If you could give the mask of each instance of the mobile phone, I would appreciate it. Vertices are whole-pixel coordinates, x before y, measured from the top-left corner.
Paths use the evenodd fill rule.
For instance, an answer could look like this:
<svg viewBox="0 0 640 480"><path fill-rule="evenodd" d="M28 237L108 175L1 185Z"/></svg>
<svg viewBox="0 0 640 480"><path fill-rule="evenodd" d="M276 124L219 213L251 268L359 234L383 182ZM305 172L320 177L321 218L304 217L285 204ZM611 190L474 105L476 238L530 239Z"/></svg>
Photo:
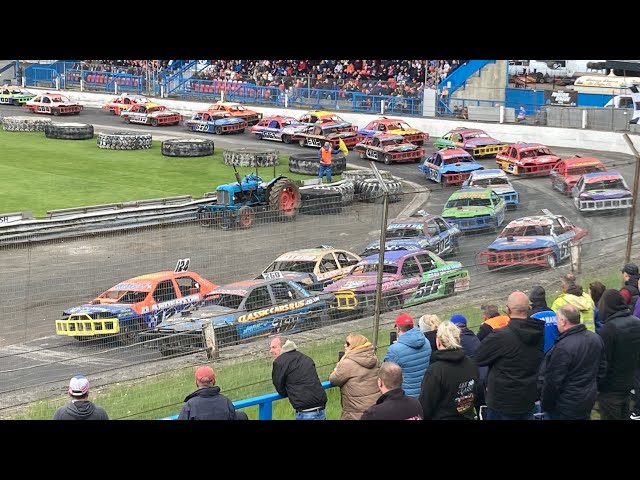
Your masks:
<svg viewBox="0 0 640 480"><path fill-rule="evenodd" d="M397 332L395 331L391 331L389 335L390 341L390 345L396 342L397 340Z"/></svg>
<svg viewBox="0 0 640 480"><path fill-rule="evenodd" d="M345 353L344 351L339 351L338 354L338 361L340 361L341 360Z"/></svg>

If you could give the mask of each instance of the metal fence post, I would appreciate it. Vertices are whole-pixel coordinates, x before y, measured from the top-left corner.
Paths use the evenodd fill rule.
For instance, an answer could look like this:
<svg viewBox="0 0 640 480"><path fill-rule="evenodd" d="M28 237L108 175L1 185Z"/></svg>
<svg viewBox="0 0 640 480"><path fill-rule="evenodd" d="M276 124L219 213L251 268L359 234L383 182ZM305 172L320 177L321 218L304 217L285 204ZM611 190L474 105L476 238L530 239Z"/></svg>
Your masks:
<svg viewBox="0 0 640 480"><path fill-rule="evenodd" d="M633 234L635 218L635 214L637 202L640 173L640 155L626 132L623 137L631 149L636 160L634 175L633 194L632 207L630 211L627 241L625 257L625 264L630 261L633 238Z"/></svg>

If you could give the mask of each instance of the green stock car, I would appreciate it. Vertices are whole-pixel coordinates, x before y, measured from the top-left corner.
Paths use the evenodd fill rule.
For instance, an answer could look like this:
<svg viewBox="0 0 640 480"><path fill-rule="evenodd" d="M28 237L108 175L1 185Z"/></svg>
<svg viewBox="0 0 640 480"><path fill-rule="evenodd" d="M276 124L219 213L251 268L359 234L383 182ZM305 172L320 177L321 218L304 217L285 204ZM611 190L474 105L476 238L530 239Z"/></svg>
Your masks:
<svg viewBox="0 0 640 480"><path fill-rule="evenodd" d="M489 188L477 188L473 187L457 191L450 196L443 209L442 216L447 222L456 225L462 231L475 231L489 229L496 231L505 221L506 204L503 198Z"/></svg>
<svg viewBox="0 0 640 480"><path fill-rule="evenodd" d="M10 105L21 106L26 102L31 99L35 97L36 95L25 90L19 87L5 85L5 86L0 87L0 104L6 105Z"/></svg>

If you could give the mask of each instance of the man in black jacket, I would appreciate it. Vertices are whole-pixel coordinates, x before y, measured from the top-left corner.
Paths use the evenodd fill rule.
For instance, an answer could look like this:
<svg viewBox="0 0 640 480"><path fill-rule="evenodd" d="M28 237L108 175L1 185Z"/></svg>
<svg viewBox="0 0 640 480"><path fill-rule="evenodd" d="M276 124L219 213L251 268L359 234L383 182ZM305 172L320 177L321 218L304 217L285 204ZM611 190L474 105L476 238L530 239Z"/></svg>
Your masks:
<svg viewBox="0 0 640 480"><path fill-rule="evenodd" d="M314 361L308 356L298 351L294 342L285 337L277 336L270 340L270 352L274 359L272 370L272 381L277 392L283 397L288 398L290 403L295 410L295 420L326 420L325 408L327 401L327 396L318 376Z"/></svg>
<svg viewBox="0 0 640 480"><path fill-rule="evenodd" d="M54 413L53 420L109 420L108 415L104 409L89 400L89 381L84 375L77 375L72 377L69 383L68 393L72 400L67 404L57 409Z"/></svg>
<svg viewBox="0 0 640 480"><path fill-rule="evenodd" d="M194 392L190 394L184 399L185 404L178 416L177 420L235 420L240 419L238 413L230 399L220 393L221 389L215 385L215 372L210 366L201 366L195 370L195 382L198 389Z"/></svg>
<svg viewBox="0 0 640 480"><path fill-rule="evenodd" d="M597 400L601 419L608 420L626 420L630 418L630 391L634 385L634 378L636 370L640 367L640 319L632 315L628 305L620 292L614 289L606 289L599 302L599 314L604 323L599 333L603 340L606 359L607 363L606 374L598 383L598 393Z"/></svg>
<svg viewBox="0 0 640 480"><path fill-rule="evenodd" d="M509 295L507 302L507 313L511 319L505 327L495 330L482 341L474 356L477 366L489 366L485 398L487 407L486 420L532 420L537 398L537 375L540 364L543 358L544 322L529 317L530 306L528 296L519 290Z"/></svg>
<svg viewBox="0 0 640 480"><path fill-rule="evenodd" d="M423 420L423 408L420 402L414 397L407 396L402 388L403 378L402 369L398 364L388 361L382 363L378 373L378 386L382 394L378 399L377 402L362 413L361 420Z"/></svg>
<svg viewBox="0 0 640 480"><path fill-rule="evenodd" d="M540 395L543 411L550 420L589 420L596 400L598 378L603 378L606 372L606 365L603 340L596 334L586 329L585 325L580 323L580 313L574 305L566 304L558 309L556 316L559 334L551 348L546 354L540 369Z"/></svg>

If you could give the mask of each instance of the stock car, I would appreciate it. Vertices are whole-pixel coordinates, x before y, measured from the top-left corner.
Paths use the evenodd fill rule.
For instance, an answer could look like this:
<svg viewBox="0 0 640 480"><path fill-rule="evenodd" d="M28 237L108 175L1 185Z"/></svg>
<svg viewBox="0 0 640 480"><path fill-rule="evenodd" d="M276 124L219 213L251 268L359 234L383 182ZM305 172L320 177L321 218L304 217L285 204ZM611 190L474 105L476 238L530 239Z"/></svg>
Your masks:
<svg viewBox="0 0 640 480"><path fill-rule="evenodd" d="M168 318L179 313L186 308L202 301L204 297L218 286L196 272L188 271L189 259L183 259L178 262L174 271L163 271L141 275L122 281L105 291L89 303L64 310L62 319L55 321L56 335L73 337L79 340L114 337L124 343L132 343L137 333L156 326Z"/></svg>
<svg viewBox="0 0 640 480"><path fill-rule="evenodd" d="M24 106L33 113L50 114L56 116L70 114L78 115L83 109L83 107L80 103L72 101L67 96L57 93L46 93L37 95L24 103Z"/></svg>
<svg viewBox="0 0 640 480"><path fill-rule="evenodd" d="M171 317L155 328L144 333L141 337L153 348L157 348L163 356L204 348L203 329L210 323L213 327L216 344L218 348L252 338L278 334L286 334L318 327L329 321L329 306L334 300L334 295L322 292L310 292L293 280L275 278L246 280L223 285L210 292L199 306L184 315Z"/></svg>
<svg viewBox="0 0 640 480"><path fill-rule="evenodd" d="M543 208L543 215L522 217L509 222L494 242L489 245L488 249L479 253L477 264L487 266L489 270L505 267L533 265L545 266L551 268L556 267L558 263L570 257L570 247L576 244L587 235L588 231L575 225L563 215L555 215Z"/></svg>
<svg viewBox="0 0 640 480"><path fill-rule="evenodd" d="M36 96L36 95L32 93L25 90L18 86L5 85L5 86L0 87L0 105L8 105L21 106Z"/></svg>
<svg viewBox="0 0 640 480"><path fill-rule="evenodd" d="M372 121L363 128L358 130L358 133L367 137L371 137L380 132L395 135L400 135L404 137L406 141L422 146L425 142L429 140L429 134L418 129L411 127L406 121L399 119L395 119L384 117Z"/></svg>
<svg viewBox="0 0 640 480"><path fill-rule="evenodd" d="M243 119L232 116L225 112L218 112L200 111L193 114L191 118L183 122L189 131L220 134L237 133L243 133L249 124Z"/></svg>
<svg viewBox="0 0 640 480"><path fill-rule="evenodd" d="M353 147L353 150L358 153L361 159L369 159L377 161L382 161L386 165L393 163L418 162L424 158L426 152L424 148L417 145L406 140L403 136L383 133L379 133L372 136L367 137Z"/></svg>
<svg viewBox="0 0 640 480"><path fill-rule="evenodd" d="M130 109L132 105L141 104L152 103L150 99L142 95L136 95L122 94L112 98L103 104L102 109L104 109L115 115L120 116L121 112L125 111Z"/></svg>
<svg viewBox="0 0 640 480"><path fill-rule="evenodd" d="M610 171L590 173L582 175L571 191L571 195L575 207L581 212L596 212L600 211L625 210L632 208L633 202L633 195L628 186L625 180L619 172L608 170Z"/></svg>
<svg viewBox="0 0 640 480"><path fill-rule="evenodd" d="M424 172L426 178L446 186L451 186L460 185L468 178L472 171L479 170L483 170L484 166L476 162L471 154L464 150L459 148L444 148L433 153L426 158L422 164L418 166L418 169Z"/></svg>
<svg viewBox="0 0 640 480"><path fill-rule="evenodd" d="M349 131L358 132L358 127L349 122L348 122L336 114L328 111L314 110L301 115L298 119L298 121L309 126L319 124L333 124L339 126L345 131Z"/></svg>
<svg viewBox="0 0 640 480"><path fill-rule="evenodd" d="M302 123L293 117L288 116L277 115L263 118L255 125L251 127L250 131L260 140L280 141L286 144L291 144L294 140L296 134L305 129L308 125Z"/></svg>
<svg viewBox="0 0 640 480"><path fill-rule="evenodd" d="M454 147L463 149L476 158L488 156L494 156L501 152L507 145L506 143L489 136L484 130L464 127L457 127L444 134L443 136L435 139L434 143L434 147L442 149L443 148Z"/></svg>
<svg viewBox="0 0 640 480"><path fill-rule="evenodd" d="M305 147L305 146L319 148L328 140L334 149L339 147L339 140L342 139L347 148L352 148L358 143L362 141L363 137L348 127L333 123L319 123L304 127L302 130L296 133L295 138L298 142L300 146Z"/></svg>
<svg viewBox="0 0 640 480"><path fill-rule="evenodd" d="M415 216L398 218L389 223L385 232L385 251L402 250L428 250L442 257L454 253L458 249L461 232L458 227L449 223L440 216L431 214L421 210ZM364 257L377 254L380 250L380 240L369 243L360 256Z"/></svg>
<svg viewBox="0 0 640 480"><path fill-rule="evenodd" d="M550 172L551 184L553 189L557 190L565 195L570 195L572 187L577 183L581 176L585 174L606 171L607 167L598 159L593 157L574 157L576 158L561 159Z"/></svg>
<svg viewBox="0 0 640 480"><path fill-rule="evenodd" d="M361 260L361 256L347 250L335 248L331 246L325 245L313 248L300 249L286 252L279 256L268 266L263 270L262 275L274 272L281 272L285 273L292 272L313 274L316 280L324 286L342 277L348 273L351 268Z"/></svg>
<svg viewBox="0 0 640 480"><path fill-rule="evenodd" d="M398 250L385 252L383 265L382 292L380 310L384 312L441 298L469 288L468 271L463 269L460 262L445 261L432 252L424 250L411 251ZM379 254L365 257L352 269L348 275L326 287L324 291L335 294L335 301L332 305L332 318L339 318L360 316L373 313L375 306L376 287L378 282Z"/></svg>
<svg viewBox="0 0 640 480"><path fill-rule="evenodd" d="M454 192L447 201L443 209L442 216L448 223L455 225L464 232L469 231L476 231L490 229L496 231L505 222L506 203L499 195L489 188L470 187L465 189Z"/></svg>
<svg viewBox="0 0 640 480"><path fill-rule="evenodd" d="M551 171L561 159L546 146L538 143L530 143L518 142L518 143L506 146L504 150L496 155L496 162L498 167L504 171L514 175L529 176L540 176L549 175Z"/></svg>
<svg viewBox="0 0 640 480"><path fill-rule="evenodd" d="M178 125L182 120L182 115L175 111L170 110L165 106L151 102L149 103L132 105L129 109L121 112L120 117L127 123L135 123L149 125L155 127L159 125Z"/></svg>
<svg viewBox="0 0 640 480"><path fill-rule="evenodd" d="M208 111L213 112L224 112L228 113L234 117L244 119L250 127L258 123L263 118L263 114L247 108L240 103L234 102L227 102L219 101L208 106Z"/></svg>
<svg viewBox="0 0 640 480"><path fill-rule="evenodd" d="M519 195L513 187L504 171L497 169L485 169L471 172L469 178L464 181L462 185L462 189L473 187L490 188L501 197L503 198L508 208L517 208L519 201Z"/></svg>

